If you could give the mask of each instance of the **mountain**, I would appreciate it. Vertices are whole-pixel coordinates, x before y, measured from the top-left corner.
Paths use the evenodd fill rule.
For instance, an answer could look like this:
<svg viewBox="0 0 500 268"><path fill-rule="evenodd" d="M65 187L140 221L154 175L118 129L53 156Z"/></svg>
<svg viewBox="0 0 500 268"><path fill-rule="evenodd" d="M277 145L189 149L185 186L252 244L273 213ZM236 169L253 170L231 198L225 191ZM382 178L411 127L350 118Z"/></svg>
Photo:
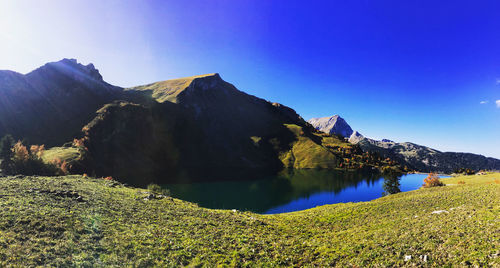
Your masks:
<svg viewBox="0 0 500 268"><path fill-rule="evenodd" d="M86 144L93 158L94 168L97 174L111 174L128 180L141 179L134 184L154 180L162 182L173 181L219 179L240 179L257 174L270 174L286 168L348 168L353 169L379 167L388 164L366 157L359 148L335 137L318 132L292 109L281 104L270 102L243 92L221 78L219 74L202 75L170 80L125 89L126 94L141 95L150 101L140 104L129 102L116 102L105 106L98 111L97 117L84 128Z"/></svg>
<svg viewBox="0 0 500 268"><path fill-rule="evenodd" d="M88 147L94 158L95 169L98 174L112 174L129 179L147 177L146 181L190 178L234 176L238 178L250 173L261 172L266 173L276 171L289 166L316 167L320 165L299 157L285 163L279 159L281 155L291 150L300 138L287 126L300 128L307 136L312 131L306 127L305 121L290 108L252 96L238 90L231 84L226 82L217 74L204 75L171 80L126 89L127 93L140 94L151 98L148 105L120 102L107 105L98 112L98 116L85 127ZM315 140L305 138L306 150L313 150L325 161L321 165L327 167L334 166L337 162L336 156L330 153Z"/></svg>
<svg viewBox="0 0 500 268"><path fill-rule="evenodd" d="M348 138L352 135L353 131L346 121L338 115L335 115L330 117L314 118L307 121L318 130L331 135L340 135L344 137Z"/></svg>
<svg viewBox="0 0 500 268"><path fill-rule="evenodd" d="M70 140L80 133L81 128L95 116L95 112L105 104L122 97L122 89L111 85L105 82L97 69L91 64L85 66L72 59L64 59L58 62L49 63L25 75L10 71L0 71L0 138L6 134L12 134L15 138L24 139L31 143L44 143L49 146L58 145Z"/></svg>

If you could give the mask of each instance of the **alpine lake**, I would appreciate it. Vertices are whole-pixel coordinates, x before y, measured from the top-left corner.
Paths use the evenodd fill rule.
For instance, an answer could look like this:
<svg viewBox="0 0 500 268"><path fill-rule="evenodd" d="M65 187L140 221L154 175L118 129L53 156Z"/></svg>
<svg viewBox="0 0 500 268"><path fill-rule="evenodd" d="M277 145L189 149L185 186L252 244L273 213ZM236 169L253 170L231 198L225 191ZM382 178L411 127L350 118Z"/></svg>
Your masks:
<svg viewBox="0 0 500 268"><path fill-rule="evenodd" d="M272 214L298 211L328 204L369 201L390 194L420 189L427 174L410 174L399 176L386 176L371 174L330 170L293 170L280 173L279 175L262 177L251 180L204 182L168 184L162 186L168 188L173 197L196 203L202 207L220 209L235 209L241 211L250 211L263 214Z"/></svg>

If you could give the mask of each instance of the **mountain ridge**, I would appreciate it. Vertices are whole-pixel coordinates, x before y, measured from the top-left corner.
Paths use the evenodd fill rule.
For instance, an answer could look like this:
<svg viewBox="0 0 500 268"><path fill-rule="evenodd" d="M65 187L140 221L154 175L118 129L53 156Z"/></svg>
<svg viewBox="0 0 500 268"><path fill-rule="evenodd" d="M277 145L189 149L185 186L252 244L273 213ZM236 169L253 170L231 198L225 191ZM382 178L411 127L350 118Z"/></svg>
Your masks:
<svg viewBox="0 0 500 268"><path fill-rule="evenodd" d="M91 64L85 66L72 59L64 59L57 62L50 62L24 75L10 71L0 71L0 136L11 134L20 139L23 138L32 143L44 143L49 146L58 145L62 141L69 141L80 132L82 126L94 117L95 111L107 103L124 97L120 87L113 86L105 82L97 69Z"/></svg>
<svg viewBox="0 0 500 268"><path fill-rule="evenodd" d="M425 146L409 142L397 142L387 139L377 140L366 137L357 131L353 131L350 136L342 135L341 129L351 129L345 120L337 122L338 115L330 117L314 118L308 121L318 130L328 133L332 133L346 137L350 143L359 145L363 150L377 153L383 156L397 160L401 165L405 165L411 169L423 172L440 172L451 173L461 168L469 168L475 170L487 169L494 170L500 170L500 160L495 158L471 153L457 152L444 152Z"/></svg>
<svg viewBox="0 0 500 268"><path fill-rule="evenodd" d="M223 81L218 73L208 73L210 74L205 74L187 77L165 80L152 83L144 85L127 88L125 89L126 91L147 92L156 100L161 103L167 101L175 102L178 95L192 87L193 83L197 80L209 79L213 81L218 82L217 80Z"/></svg>
<svg viewBox="0 0 500 268"><path fill-rule="evenodd" d="M91 167L96 174L130 178L135 177L150 180L164 176L183 178L192 177L194 171L201 170L196 176L201 177L224 169L234 176L239 169L243 178L247 170L260 170L273 173L284 168L399 169L392 159L398 159L400 163L421 171L443 166L447 171L452 168L449 161L455 161L460 165L472 161L475 167L496 165L496 159L483 159L471 154L435 153L429 148L414 144L398 144L388 140L376 141L367 138L355 131L338 115L306 121L292 108L245 93L222 79L218 73L200 75L162 81L124 89L107 83L93 64L84 65L73 59L64 59L57 62L48 63L25 75L10 71L0 71L0 136L9 133L20 139L24 138L30 143L45 144L49 146L60 145L73 139L83 137L89 152ZM346 137L358 139L352 144L345 142ZM437 154L441 157L421 158L422 153L427 156ZM443 155L449 162L440 162ZM380 154L390 159L382 159L376 155ZM324 130L329 134L324 134L316 129Z"/></svg>

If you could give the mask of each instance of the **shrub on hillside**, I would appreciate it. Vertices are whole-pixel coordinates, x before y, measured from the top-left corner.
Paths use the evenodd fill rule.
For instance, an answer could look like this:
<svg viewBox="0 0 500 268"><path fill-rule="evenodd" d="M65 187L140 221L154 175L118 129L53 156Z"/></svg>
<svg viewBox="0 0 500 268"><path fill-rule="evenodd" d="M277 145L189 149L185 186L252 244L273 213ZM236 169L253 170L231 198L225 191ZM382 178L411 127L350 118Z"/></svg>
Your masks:
<svg viewBox="0 0 500 268"><path fill-rule="evenodd" d="M477 171L467 168L459 168L454 171L454 173L459 174L470 175L474 175L476 172Z"/></svg>
<svg viewBox="0 0 500 268"><path fill-rule="evenodd" d="M425 188L441 186L444 186L444 183L442 183L437 175L433 173L430 173L424 180L424 182L423 187Z"/></svg>
<svg viewBox="0 0 500 268"><path fill-rule="evenodd" d="M149 184L147 187L148 190L152 192L157 194L161 194L166 196L170 196L170 191L168 189L164 188L156 184Z"/></svg>
<svg viewBox="0 0 500 268"><path fill-rule="evenodd" d="M70 173L69 171L71 168L71 164L69 164L65 159L64 161L59 158L55 158L52 162L51 164L56 167L59 175L66 175Z"/></svg>
<svg viewBox="0 0 500 268"><path fill-rule="evenodd" d="M14 143L12 137L4 137L0 143L1 144L0 153L2 160L2 169L7 174L39 175L56 175L61 174L60 170L54 165L44 163L41 157L45 149L45 145L32 145L29 149L20 141Z"/></svg>

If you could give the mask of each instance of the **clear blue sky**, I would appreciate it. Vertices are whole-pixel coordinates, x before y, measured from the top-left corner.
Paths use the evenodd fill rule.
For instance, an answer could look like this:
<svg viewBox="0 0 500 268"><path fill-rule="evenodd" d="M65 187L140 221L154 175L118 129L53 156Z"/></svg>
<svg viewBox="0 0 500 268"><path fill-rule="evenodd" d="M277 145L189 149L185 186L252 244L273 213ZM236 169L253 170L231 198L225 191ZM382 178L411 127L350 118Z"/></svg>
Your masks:
<svg viewBox="0 0 500 268"><path fill-rule="evenodd" d="M94 63L108 82L121 86L131 86L178 77L216 72L245 92L290 106L305 118L339 114L364 135L372 138L414 142L446 151L467 151L500 158L500 100L500 55L500 1L240 1L236 0L218 1L146 1L97 1L21 1L0 1L0 69L9 69L25 73L46 62L75 57L82 63Z"/></svg>

